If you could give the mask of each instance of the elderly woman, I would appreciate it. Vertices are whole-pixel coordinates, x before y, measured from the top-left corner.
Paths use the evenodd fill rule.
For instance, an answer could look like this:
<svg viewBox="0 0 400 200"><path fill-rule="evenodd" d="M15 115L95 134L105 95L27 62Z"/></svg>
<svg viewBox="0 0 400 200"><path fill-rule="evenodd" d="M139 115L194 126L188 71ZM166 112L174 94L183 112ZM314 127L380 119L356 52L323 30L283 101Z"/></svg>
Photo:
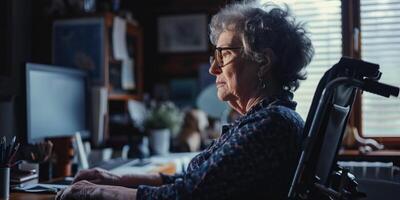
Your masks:
<svg viewBox="0 0 400 200"><path fill-rule="evenodd" d="M287 11L274 5L259 6L255 4L235 3L225 7L212 18L210 25L210 38L215 47L214 56L210 57L211 65L209 72L216 77L216 84L219 99L226 102L242 116L232 123L223 127L221 137L215 140L209 147L192 159L186 173L172 176L158 174L117 176L103 170L95 169L78 172L74 184L58 194L58 199L81 198L108 199L282 199L286 197L298 158L304 122L295 111L296 103L292 101L293 93L299 85L299 80L305 79L304 69L314 55L312 45L302 26L294 21Z"/></svg>

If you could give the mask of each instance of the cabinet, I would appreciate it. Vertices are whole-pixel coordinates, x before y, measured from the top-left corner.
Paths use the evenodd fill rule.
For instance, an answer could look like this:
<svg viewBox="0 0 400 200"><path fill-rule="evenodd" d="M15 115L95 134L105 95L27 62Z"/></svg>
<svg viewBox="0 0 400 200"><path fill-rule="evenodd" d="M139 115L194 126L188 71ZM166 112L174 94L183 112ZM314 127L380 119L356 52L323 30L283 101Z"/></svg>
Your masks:
<svg viewBox="0 0 400 200"><path fill-rule="evenodd" d="M71 66L87 70L89 73L91 88L102 87L106 89L106 95L97 95L104 100L99 101L99 107L104 107L105 112L104 116L95 116L100 113L93 112L96 108L92 109L92 125L94 120L103 121L92 127L92 137L100 138L98 145L113 143L114 139L118 138L124 138L120 141L126 141L125 137L130 133L126 130L130 130L130 122L127 107L127 102L132 99L139 100L143 100L143 42L142 29L137 23L120 18L111 13L105 13L101 14L69 17L55 20L53 24L53 63L57 65Z"/></svg>

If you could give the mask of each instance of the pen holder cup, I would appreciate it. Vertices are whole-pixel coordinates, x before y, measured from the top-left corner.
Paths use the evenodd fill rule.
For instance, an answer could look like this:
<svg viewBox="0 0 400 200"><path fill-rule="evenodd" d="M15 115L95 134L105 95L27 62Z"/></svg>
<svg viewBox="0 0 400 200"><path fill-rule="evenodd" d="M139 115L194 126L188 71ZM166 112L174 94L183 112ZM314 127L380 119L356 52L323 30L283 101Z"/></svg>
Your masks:
<svg viewBox="0 0 400 200"><path fill-rule="evenodd" d="M0 200L7 200L9 199L10 185L10 168L6 167L0 167Z"/></svg>

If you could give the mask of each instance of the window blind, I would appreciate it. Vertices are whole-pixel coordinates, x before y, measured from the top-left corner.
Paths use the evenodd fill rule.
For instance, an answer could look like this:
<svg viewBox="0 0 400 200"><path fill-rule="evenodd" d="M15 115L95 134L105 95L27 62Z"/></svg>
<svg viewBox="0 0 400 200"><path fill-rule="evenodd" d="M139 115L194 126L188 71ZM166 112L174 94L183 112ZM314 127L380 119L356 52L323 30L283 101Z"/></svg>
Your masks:
<svg viewBox="0 0 400 200"><path fill-rule="evenodd" d="M295 92L294 99L298 104L296 109L303 118L305 120L318 83L325 71L338 62L342 55L342 33L341 28L342 24L341 19L341 0L296 0L282 1L271 1L280 5L284 3L288 4L294 15L297 21L305 23L306 30L308 31L315 50L314 58L307 68L307 80L301 82L299 89ZM261 1L264 2L271 2L269 1Z"/></svg>
<svg viewBox="0 0 400 200"><path fill-rule="evenodd" d="M361 54L363 60L379 64L382 74L381 81L396 86L400 86L400 0L360 0L361 32ZM363 135L367 137L400 137L400 100L395 98L390 99L367 93L362 94L362 103Z"/></svg>

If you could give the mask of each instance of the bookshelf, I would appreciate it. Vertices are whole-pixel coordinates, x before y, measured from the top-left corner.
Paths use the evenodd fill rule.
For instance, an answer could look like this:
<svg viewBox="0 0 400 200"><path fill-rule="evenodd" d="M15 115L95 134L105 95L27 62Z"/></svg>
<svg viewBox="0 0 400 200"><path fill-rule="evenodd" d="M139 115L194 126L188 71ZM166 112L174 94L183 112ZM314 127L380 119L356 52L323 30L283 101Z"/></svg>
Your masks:
<svg viewBox="0 0 400 200"><path fill-rule="evenodd" d="M128 100L134 100L143 101L143 29L137 24L126 21L126 39L128 52L134 60L134 70L133 75L135 83L135 88L133 89L125 90L115 87L114 83L109 79L108 90L108 123L106 132L107 138L106 144L115 147L121 147L126 144L130 140L130 136L135 130L132 126L129 115L128 106ZM113 48L108 48L109 56L108 76L110 78L112 67L118 66L121 60L118 60L112 52ZM105 13L105 23L110 36L115 22L114 15L110 13ZM113 121L114 118L125 119L121 121ZM109 43L111 47L111 43Z"/></svg>
<svg viewBox="0 0 400 200"><path fill-rule="evenodd" d="M106 139L105 144L114 147L121 147L126 144L129 139L129 135L134 131L130 122L129 113L127 107L128 100L143 100L143 32L141 27L137 24L126 21L126 42L128 54L133 58L134 62L133 61L134 70L132 75L134 80L135 86L134 88L125 90L121 88L121 86L111 79L113 70L119 72L114 68L117 68L123 64L114 54L115 50L112 45L111 41L113 40L112 35L115 24L115 15L107 12L104 16L106 29L108 34L108 54L109 62L108 69L105 70L109 81L107 85L108 91L108 113L105 137ZM117 118L122 120L113 120ZM118 77L117 80L121 80Z"/></svg>
<svg viewBox="0 0 400 200"><path fill-rule="evenodd" d="M141 100L143 97L143 37L142 28L138 25L132 22L126 21L126 36L127 48L130 53L130 57L134 58L134 72L133 74L135 82L135 89L125 91L120 89L116 89L115 85L110 81L110 71L111 67L117 65L121 65L121 61L117 59L113 53L112 42L112 30L114 26L114 19L115 15L107 12L104 16L105 20L105 24L107 31L108 46L107 48L108 56L106 56L109 60L106 72L108 75L109 82L107 85L109 89L109 100L121 100L121 95L128 98L123 98L127 100L132 99Z"/></svg>
<svg viewBox="0 0 400 200"><path fill-rule="evenodd" d="M111 101L122 101L126 102L124 101L135 100L142 100L142 97L138 95L133 94L119 93L110 93L108 96L108 100Z"/></svg>

